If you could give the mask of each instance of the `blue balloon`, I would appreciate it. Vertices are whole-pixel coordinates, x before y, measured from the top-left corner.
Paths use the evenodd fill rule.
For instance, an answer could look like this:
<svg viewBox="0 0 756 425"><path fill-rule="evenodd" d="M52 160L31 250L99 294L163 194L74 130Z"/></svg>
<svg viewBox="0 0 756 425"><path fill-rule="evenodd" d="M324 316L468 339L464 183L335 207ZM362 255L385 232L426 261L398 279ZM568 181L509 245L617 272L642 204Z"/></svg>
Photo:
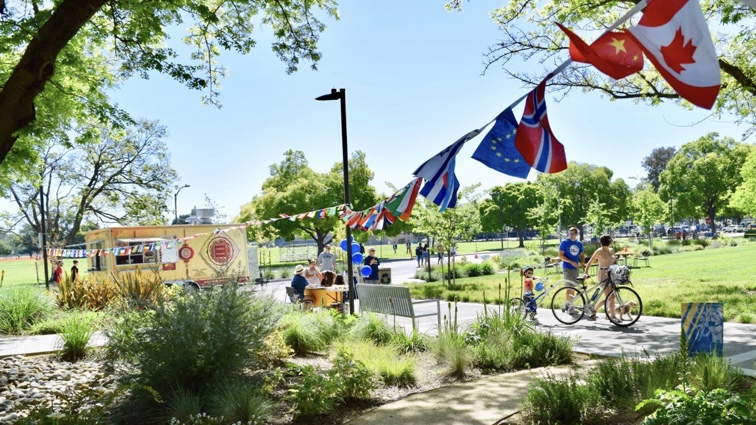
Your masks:
<svg viewBox="0 0 756 425"><path fill-rule="evenodd" d="M366 277L370 275L372 271L372 268L369 266L365 266L361 268L361 272L362 276Z"/></svg>
<svg viewBox="0 0 756 425"><path fill-rule="evenodd" d="M340 242L340 248L345 251L347 250L347 241L348 240L344 239Z"/></svg>
<svg viewBox="0 0 756 425"><path fill-rule="evenodd" d="M352 253L359 253L360 251L360 244L358 243L352 243L351 245Z"/></svg>
<svg viewBox="0 0 756 425"><path fill-rule="evenodd" d="M355 263L362 263L364 258L363 259L363 255L361 253L357 252L352 255L352 262Z"/></svg>

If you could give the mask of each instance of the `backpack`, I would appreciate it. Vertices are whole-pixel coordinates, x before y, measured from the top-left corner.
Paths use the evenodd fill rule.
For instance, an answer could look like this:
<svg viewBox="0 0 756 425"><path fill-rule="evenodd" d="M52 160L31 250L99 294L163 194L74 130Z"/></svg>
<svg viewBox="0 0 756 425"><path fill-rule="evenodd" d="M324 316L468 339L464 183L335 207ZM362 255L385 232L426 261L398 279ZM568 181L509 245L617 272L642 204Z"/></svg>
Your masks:
<svg viewBox="0 0 756 425"><path fill-rule="evenodd" d="M629 282L630 272L628 267L614 264L609 267L609 277L613 284L623 284Z"/></svg>

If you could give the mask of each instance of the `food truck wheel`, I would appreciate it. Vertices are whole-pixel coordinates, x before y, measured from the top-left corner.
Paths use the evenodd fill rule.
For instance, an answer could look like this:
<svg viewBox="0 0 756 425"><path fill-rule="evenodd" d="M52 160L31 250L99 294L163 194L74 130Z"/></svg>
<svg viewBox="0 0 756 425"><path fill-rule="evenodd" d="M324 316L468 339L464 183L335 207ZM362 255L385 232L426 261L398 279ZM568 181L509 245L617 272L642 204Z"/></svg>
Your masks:
<svg viewBox="0 0 756 425"><path fill-rule="evenodd" d="M199 291L200 288L199 287L196 282L185 282L183 286L183 289L188 292L194 292Z"/></svg>

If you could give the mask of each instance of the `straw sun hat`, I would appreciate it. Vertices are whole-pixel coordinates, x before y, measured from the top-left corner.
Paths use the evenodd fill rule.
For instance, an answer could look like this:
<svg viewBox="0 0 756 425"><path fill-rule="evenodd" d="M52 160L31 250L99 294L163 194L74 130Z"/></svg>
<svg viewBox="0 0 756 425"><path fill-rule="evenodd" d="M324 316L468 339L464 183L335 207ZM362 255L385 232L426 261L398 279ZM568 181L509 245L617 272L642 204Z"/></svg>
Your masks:
<svg viewBox="0 0 756 425"><path fill-rule="evenodd" d="M295 267L295 269L294 273L297 274L302 274L303 270L304 272L304 267L300 264Z"/></svg>

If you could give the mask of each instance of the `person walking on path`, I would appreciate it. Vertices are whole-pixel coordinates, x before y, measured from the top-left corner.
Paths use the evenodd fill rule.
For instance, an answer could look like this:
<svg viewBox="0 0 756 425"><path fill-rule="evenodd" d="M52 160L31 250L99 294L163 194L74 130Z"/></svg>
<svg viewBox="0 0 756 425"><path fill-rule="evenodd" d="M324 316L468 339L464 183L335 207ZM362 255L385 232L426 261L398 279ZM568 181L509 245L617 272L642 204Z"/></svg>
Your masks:
<svg viewBox="0 0 756 425"><path fill-rule="evenodd" d="M71 279L72 281L76 281L80 278L79 277L78 260L73 260L73 265L71 269Z"/></svg>
<svg viewBox="0 0 756 425"><path fill-rule="evenodd" d="M379 284L379 269L380 262L376 256L375 258L375 249L371 247L368 252L370 253L364 260L364 265L370 266L371 272L369 276L365 279L365 283L372 284Z"/></svg>
<svg viewBox="0 0 756 425"><path fill-rule="evenodd" d="M332 245L328 244L324 246L324 250L318 257L318 266L321 271L335 271L335 255L331 251L331 246Z"/></svg>
<svg viewBox="0 0 756 425"><path fill-rule="evenodd" d="M566 281L566 285L570 288L576 288L579 275L579 267L585 263L585 257L582 243L577 239L578 235L578 229L574 227L569 227L569 238L562 241L559 247L559 258L562 260L563 276ZM571 299L574 295L574 289L568 289L566 298Z"/></svg>
<svg viewBox="0 0 756 425"><path fill-rule="evenodd" d="M410 254L410 259L412 259L412 253L411 246L411 242L408 240L406 243L406 249L408 250L405 252Z"/></svg>
<svg viewBox="0 0 756 425"><path fill-rule="evenodd" d="M415 253L417 262L417 266L420 267L422 266L423 249L421 243L419 243L415 249Z"/></svg>
<svg viewBox="0 0 756 425"><path fill-rule="evenodd" d="M57 266L53 273L53 279L54 283L58 284L62 283L63 277L63 261L57 261Z"/></svg>

